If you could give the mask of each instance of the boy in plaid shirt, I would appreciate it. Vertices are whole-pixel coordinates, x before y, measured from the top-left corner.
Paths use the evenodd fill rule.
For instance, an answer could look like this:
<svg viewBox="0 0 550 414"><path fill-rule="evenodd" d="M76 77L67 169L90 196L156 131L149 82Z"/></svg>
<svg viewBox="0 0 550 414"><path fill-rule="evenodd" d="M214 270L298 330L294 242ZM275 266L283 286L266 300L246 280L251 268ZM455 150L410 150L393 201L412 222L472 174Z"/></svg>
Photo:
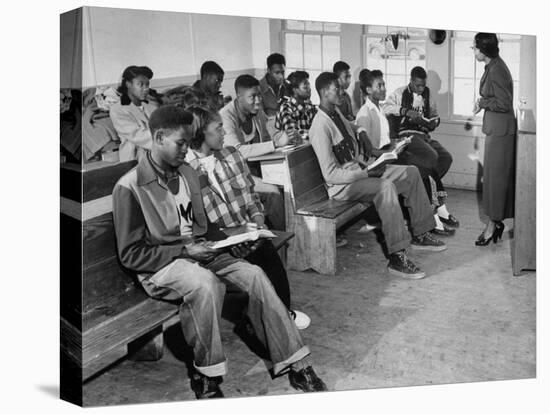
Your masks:
<svg viewBox="0 0 550 414"><path fill-rule="evenodd" d="M195 130L194 137L191 142L191 149L187 154L186 161L199 172L199 177L205 210L210 221L217 224L222 228L231 228L248 225L252 222L258 229L266 228L264 210L258 194L254 190L254 181L245 160L238 150L233 147L223 147L224 130L222 120L218 113L199 107L192 107L187 109L194 114L195 120L194 124ZM304 313L290 309L290 289L285 268L272 242L268 240L260 240L261 245L245 259L262 268L272 283L276 292L289 311L299 329L306 329L310 323L309 317Z"/></svg>

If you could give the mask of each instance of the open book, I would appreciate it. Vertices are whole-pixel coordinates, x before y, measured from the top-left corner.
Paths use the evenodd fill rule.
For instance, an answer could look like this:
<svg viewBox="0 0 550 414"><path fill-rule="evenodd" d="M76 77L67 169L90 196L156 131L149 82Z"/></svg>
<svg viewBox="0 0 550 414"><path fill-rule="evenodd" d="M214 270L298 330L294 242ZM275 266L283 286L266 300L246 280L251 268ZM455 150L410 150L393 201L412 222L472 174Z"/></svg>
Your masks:
<svg viewBox="0 0 550 414"><path fill-rule="evenodd" d="M413 137L411 136L405 138L397 143L392 151L384 153L380 156L372 163L367 166L367 170L370 171L382 165L390 163L397 159L400 151L404 147L410 143Z"/></svg>
<svg viewBox="0 0 550 414"><path fill-rule="evenodd" d="M261 229L259 230L255 230L231 236L223 240L213 243L210 247L214 249L220 249L226 247L231 246L250 241L255 241L261 238L276 238L276 235L270 231L265 229Z"/></svg>
<svg viewBox="0 0 550 414"><path fill-rule="evenodd" d="M431 118L427 118L423 116L422 115L422 120L426 122L427 123L429 123L438 119L439 117L440 116L436 116Z"/></svg>

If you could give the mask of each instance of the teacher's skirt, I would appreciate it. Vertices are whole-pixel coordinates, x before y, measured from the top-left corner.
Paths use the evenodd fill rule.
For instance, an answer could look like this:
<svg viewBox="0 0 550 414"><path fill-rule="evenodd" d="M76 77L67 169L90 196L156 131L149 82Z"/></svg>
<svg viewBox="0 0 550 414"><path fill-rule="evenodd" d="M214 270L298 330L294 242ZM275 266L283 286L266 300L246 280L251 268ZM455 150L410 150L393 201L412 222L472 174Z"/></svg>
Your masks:
<svg viewBox="0 0 550 414"><path fill-rule="evenodd" d="M485 139L485 143L483 173L483 208L486 215L493 221L500 221L505 219L514 217L515 177L515 158L516 134L510 135L487 135Z"/></svg>

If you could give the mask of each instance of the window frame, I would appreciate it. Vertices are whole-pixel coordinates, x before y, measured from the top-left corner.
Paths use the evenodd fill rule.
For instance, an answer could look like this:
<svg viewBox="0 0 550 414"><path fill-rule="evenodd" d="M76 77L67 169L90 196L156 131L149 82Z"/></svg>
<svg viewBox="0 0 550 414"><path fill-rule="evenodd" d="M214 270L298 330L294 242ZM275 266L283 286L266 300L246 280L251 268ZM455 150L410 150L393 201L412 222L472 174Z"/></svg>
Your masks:
<svg viewBox="0 0 550 414"><path fill-rule="evenodd" d="M397 27L401 30L405 30L409 38L407 40L421 40L425 42L424 53L424 67L429 68L429 57L427 50L429 35L428 29L412 27L402 26L378 25L363 25L363 32L361 36L361 60L364 68L368 68L368 52L366 49L368 45L368 41L367 38L371 38L377 35L383 35L380 33L369 33L369 26L377 26L386 28L386 36L390 35L389 28ZM415 30L421 29L427 32L423 35L409 35L409 29ZM388 57L384 57L384 77L386 78L388 74L387 65ZM410 75L410 71L405 70L404 75L408 82ZM407 69L407 62L410 58L405 54L404 64ZM392 90L388 90L388 96L395 91ZM396 74L389 74L393 76Z"/></svg>
<svg viewBox="0 0 550 414"><path fill-rule="evenodd" d="M326 36L333 37L337 37L339 42L340 54L339 60L341 59L342 43L342 36L341 25L339 31L310 30L306 30L288 29L288 20L295 20L297 19L283 19L283 30L281 30L281 41L282 49L285 53L285 57L287 55L286 46L286 34L298 34L302 36L302 45L304 44L304 35L315 35L320 36L321 44L321 52L323 47L323 37ZM310 70L319 71L324 71L324 57L322 52L321 54L321 68L309 68ZM303 46L302 49L302 66L301 70L309 70L305 66L305 52ZM333 23L331 22L319 22L315 21L315 23ZM299 20L300 21L307 22L304 20ZM288 61L287 64L288 67Z"/></svg>

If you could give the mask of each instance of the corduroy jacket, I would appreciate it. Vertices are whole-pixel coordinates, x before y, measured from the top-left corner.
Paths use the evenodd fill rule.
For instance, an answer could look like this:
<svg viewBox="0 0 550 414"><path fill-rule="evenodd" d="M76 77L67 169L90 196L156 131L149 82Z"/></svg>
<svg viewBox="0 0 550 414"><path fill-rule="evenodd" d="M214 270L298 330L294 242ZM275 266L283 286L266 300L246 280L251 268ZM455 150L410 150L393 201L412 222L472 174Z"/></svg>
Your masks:
<svg viewBox="0 0 550 414"><path fill-rule="evenodd" d="M113 190L113 215L118 253L121 263L128 269L141 274L155 273L176 259L188 257L183 247L194 240L180 235L180 226L179 217L173 195L155 171L147 156L143 156L135 168L131 170L118 181ZM203 237L209 240L219 240L225 237L216 226L209 223L203 204L198 176L195 170L187 164L183 164L178 171L186 181L189 189L194 218L193 225L193 237Z"/></svg>

